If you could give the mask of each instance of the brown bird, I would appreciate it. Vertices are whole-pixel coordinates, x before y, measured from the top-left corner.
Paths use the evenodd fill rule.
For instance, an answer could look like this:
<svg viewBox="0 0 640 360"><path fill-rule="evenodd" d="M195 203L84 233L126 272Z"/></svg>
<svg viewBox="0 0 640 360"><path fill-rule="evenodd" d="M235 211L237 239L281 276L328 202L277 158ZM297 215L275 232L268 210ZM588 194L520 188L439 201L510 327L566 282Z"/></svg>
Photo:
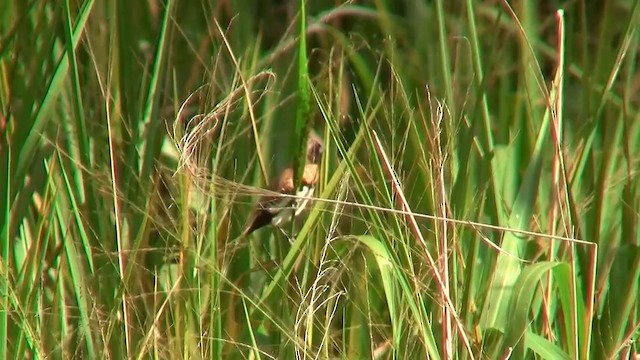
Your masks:
<svg viewBox="0 0 640 360"><path fill-rule="evenodd" d="M287 223L302 213L308 204L314 192L319 176L319 163L321 159L323 148L321 139L317 135L310 133L307 145L307 163L302 174L300 187L296 192L293 176L293 168L288 168L284 169L278 178L269 188L272 191L287 195L295 195L296 197L289 196L267 195L262 197L259 201L252 220L243 233L242 237L249 235L254 231L268 225L279 226Z"/></svg>

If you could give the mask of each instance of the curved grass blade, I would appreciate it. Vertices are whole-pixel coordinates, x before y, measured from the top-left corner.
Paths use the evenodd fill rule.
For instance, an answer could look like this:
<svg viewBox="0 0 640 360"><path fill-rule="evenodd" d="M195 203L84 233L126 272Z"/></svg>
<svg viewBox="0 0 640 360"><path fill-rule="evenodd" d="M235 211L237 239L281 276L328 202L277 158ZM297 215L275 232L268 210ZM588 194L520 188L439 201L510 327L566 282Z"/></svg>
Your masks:
<svg viewBox="0 0 640 360"><path fill-rule="evenodd" d="M544 359L553 360L569 360L572 358L570 356L556 345L543 337L537 334L531 332L527 332L525 336L525 346L533 351Z"/></svg>
<svg viewBox="0 0 640 360"><path fill-rule="evenodd" d="M510 320L506 329L503 347L513 349L512 355L516 358L524 358L525 346L525 338L530 326L530 319L531 307L534 295L538 290L538 284L546 278L546 273L560 264L553 262L540 262L526 267L519 276L513 291L508 313Z"/></svg>
<svg viewBox="0 0 640 360"><path fill-rule="evenodd" d="M411 310L411 314L420 330L426 343L424 344L431 359L439 359L440 357L434 336L423 306L415 301L414 292L410 285L409 281L405 276L403 268L393 256L383 242L371 236L356 236L355 238L366 246L374 254L381 276L392 323L393 338L395 344L401 344L400 334L401 324L401 316L398 312L398 305L395 298L401 298L406 301ZM396 294L399 287L405 295L400 294Z"/></svg>

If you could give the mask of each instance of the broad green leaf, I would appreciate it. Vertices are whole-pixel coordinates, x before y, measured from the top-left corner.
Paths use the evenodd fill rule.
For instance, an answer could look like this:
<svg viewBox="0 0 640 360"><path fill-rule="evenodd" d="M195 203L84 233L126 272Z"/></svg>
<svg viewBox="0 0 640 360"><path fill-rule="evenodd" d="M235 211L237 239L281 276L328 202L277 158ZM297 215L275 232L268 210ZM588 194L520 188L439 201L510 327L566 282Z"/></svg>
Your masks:
<svg viewBox="0 0 640 360"><path fill-rule="evenodd" d="M502 252L500 252L493 272L490 289L485 301L480 324L485 328L493 328L505 331L506 326L510 321L510 317L507 311L507 307L513 294L513 287L521 271L520 260L523 256L527 238L510 231L505 231L501 246ZM537 142L528 167L512 207L508 222L508 227L517 230L528 230L536 205L536 201L538 194L538 188L541 177L543 158L546 153L545 145L549 126L549 115L538 132ZM492 176L500 176L499 173Z"/></svg>
<svg viewBox="0 0 640 360"><path fill-rule="evenodd" d="M552 360L569 360L572 358L554 343L548 340L537 334L531 332L527 332L525 336L525 346L530 349L543 359Z"/></svg>
<svg viewBox="0 0 640 360"><path fill-rule="evenodd" d="M531 325L532 320L530 315L533 298L536 292L540 292L540 285L547 273L560 264L552 262L542 262L530 265L524 268L519 277L513 290L513 294L508 312L511 320L507 325L505 335L503 349L511 348L514 358L519 359L524 357L525 345L526 344L525 337Z"/></svg>

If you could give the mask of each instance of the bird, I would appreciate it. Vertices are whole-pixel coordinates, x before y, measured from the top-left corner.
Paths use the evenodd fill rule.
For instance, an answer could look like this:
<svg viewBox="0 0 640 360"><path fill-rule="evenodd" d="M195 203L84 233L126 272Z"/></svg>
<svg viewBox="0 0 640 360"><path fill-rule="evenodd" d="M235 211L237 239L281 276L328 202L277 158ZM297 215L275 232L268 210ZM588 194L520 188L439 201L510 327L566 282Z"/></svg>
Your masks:
<svg viewBox="0 0 640 360"><path fill-rule="evenodd" d="M301 175L300 187L296 190L294 182L294 172L292 167L285 168L274 182L269 186L269 191L291 196L282 196L275 194L269 194L264 196L259 200L250 222L243 232L241 237L244 238L260 228L270 225L278 227L291 221L296 217L300 215L307 206L314 193L315 187L318 181L320 172L319 165L323 151L323 146L322 141L313 131L309 136L307 143L307 162Z"/></svg>

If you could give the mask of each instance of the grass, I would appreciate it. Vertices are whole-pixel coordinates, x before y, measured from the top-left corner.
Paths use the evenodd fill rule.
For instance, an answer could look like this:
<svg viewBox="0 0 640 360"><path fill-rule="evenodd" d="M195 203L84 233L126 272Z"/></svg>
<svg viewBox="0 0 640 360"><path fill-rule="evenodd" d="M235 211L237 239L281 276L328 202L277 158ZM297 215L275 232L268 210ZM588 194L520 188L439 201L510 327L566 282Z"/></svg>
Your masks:
<svg viewBox="0 0 640 360"><path fill-rule="evenodd" d="M495 359L633 359L638 357L640 249L638 46L639 5L636 0L572 1L365 1L355 2L152 1L142 2L75 0L65 2L1 0L0 56L0 358L144 358ZM292 165L299 175L309 128L323 136L325 146L317 197L305 217L289 228L259 230L247 239L238 239L258 198L278 171Z"/></svg>

